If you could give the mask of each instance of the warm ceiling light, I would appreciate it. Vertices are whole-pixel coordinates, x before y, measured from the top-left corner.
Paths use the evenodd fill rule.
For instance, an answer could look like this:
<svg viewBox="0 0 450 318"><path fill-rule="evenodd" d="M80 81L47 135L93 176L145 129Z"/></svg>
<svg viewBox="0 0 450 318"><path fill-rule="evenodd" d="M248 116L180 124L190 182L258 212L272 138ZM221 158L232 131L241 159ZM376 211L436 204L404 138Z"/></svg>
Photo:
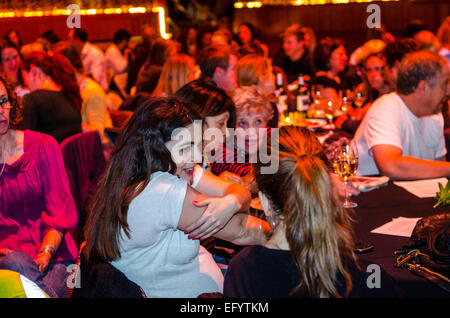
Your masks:
<svg viewBox="0 0 450 318"><path fill-rule="evenodd" d="M171 38L172 35L168 33L166 33L165 14L165 11L163 7L155 7L151 10L154 12L158 12L159 18L159 25L161 37L166 40Z"/></svg>

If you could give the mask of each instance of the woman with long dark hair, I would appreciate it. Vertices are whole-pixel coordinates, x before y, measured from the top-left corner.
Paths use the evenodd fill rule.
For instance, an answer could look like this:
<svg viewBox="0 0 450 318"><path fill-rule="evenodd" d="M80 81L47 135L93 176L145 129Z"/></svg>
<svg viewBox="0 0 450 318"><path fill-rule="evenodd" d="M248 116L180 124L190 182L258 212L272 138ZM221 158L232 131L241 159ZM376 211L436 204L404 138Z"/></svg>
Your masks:
<svg viewBox="0 0 450 318"><path fill-rule="evenodd" d="M346 88L343 82L342 74L347 69L348 65L347 46L342 40L327 37L321 40L314 49L313 56L313 61L316 73L311 80L311 84L313 92L320 89L322 96L337 103L342 99L342 93Z"/></svg>
<svg viewBox="0 0 450 318"><path fill-rule="evenodd" d="M56 54L52 56L43 52L33 52L27 56L23 64L23 74L27 85L32 92L24 97L23 102L24 107L23 111L24 123L24 128L41 132L53 136L60 143L66 138L81 132L81 112L82 100L74 69L68 60L60 54Z"/></svg>
<svg viewBox="0 0 450 318"><path fill-rule="evenodd" d="M255 50L256 52L261 51L262 55L268 57L269 50L267 46L261 42L260 35L255 26L248 22L242 22L239 26L237 37L240 48L240 52L251 51Z"/></svg>
<svg viewBox="0 0 450 318"><path fill-rule="evenodd" d="M199 114L202 121L203 132L202 143L202 164L196 165L193 176L194 180L192 186L204 194L215 198L208 199L208 206L211 211L215 211L216 219L220 224L226 224L233 214L238 212L237 206L248 206L250 202L250 196L243 195L246 191L236 183L224 178L212 174L210 162L217 149L222 147L227 135L227 128L234 128L235 120L235 107L232 100L225 91L219 88L211 81L205 78L201 78L185 85L176 92L175 96L184 102L189 109ZM231 199L233 200L238 199L238 204L222 204ZM195 223L200 224L205 221L200 219ZM197 230L190 235L194 236L200 231ZM194 224L190 227L195 228L196 224Z"/></svg>
<svg viewBox="0 0 450 318"><path fill-rule="evenodd" d="M19 50L13 43L6 41L0 41L0 64L3 70L6 74L9 80L13 82L15 86L15 91L19 98L21 98L30 91L26 89L21 69L22 57Z"/></svg>
<svg viewBox="0 0 450 318"><path fill-rule="evenodd" d="M362 63L362 74L363 82L355 88L353 95L362 94L364 98L358 108L349 108L348 113L339 117L335 122L335 126L343 129L353 134L355 133L361 121L375 100L379 97L390 92L391 92L387 75L387 68L384 56L380 53L375 53L367 56Z"/></svg>
<svg viewBox="0 0 450 318"><path fill-rule="evenodd" d="M12 44L20 51L20 50L22 46L22 40L19 33L15 30L11 29L5 33L4 40L9 42Z"/></svg>
<svg viewBox="0 0 450 318"><path fill-rule="evenodd" d="M193 240L187 231L188 227L202 217L206 207L198 207L194 204L207 198L191 187L196 159L201 153L200 146L201 140L194 139L196 128L193 121L200 117L176 99L165 98L157 99L152 98L142 104L136 111L126 125L95 195L86 228L86 240L85 255L88 263L93 260L108 262L125 274L127 278L139 285L149 297L196 297L204 292L222 292L223 278L220 270L210 254L200 244L198 240ZM265 226L247 214L237 213L229 221L215 236L240 245L257 244L265 241L264 233L259 225Z"/></svg>
<svg viewBox="0 0 450 318"><path fill-rule="evenodd" d="M346 297L393 296L392 283L383 273L380 289L369 289L366 284L368 274L361 270L353 251L354 245L350 217L337 196L334 183L330 174L330 169L326 156L318 139L308 129L294 126L286 126L279 129L279 138L271 139L267 150L270 158L279 160L279 167L276 172L268 174L263 171L269 165L259 162L254 165L256 182L259 189L259 198L269 224L273 231L268 241L263 245L257 245L246 248L233 258L229 266L225 280L224 293L225 297L259 297L263 298L282 297Z"/></svg>

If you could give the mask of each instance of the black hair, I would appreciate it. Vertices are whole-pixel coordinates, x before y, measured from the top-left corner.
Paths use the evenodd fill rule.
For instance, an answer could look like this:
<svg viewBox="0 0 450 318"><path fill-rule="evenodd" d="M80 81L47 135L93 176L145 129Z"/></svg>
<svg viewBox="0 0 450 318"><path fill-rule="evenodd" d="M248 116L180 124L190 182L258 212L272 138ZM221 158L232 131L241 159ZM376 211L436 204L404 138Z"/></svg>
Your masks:
<svg viewBox="0 0 450 318"><path fill-rule="evenodd" d="M313 56L314 65L317 70L328 71L330 67L329 62L333 51L342 45L346 50L348 52L347 46L345 42L339 39L335 39L328 37L321 40L316 47L314 51Z"/></svg>
<svg viewBox="0 0 450 318"><path fill-rule="evenodd" d="M88 220L85 228L86 246L84 250L88 262L92 260L110 261L120 258L119 240L122 229L129 238L130 234L127 219L128 208L131 203L145 188L154 172L168 172L172 174L176 174L176 165L166 144L172 137L172 133L178 128L187 127L199 116L190 110L180 101L174 98L149 98L138 109L126 124L112 153L111 158L105 173L100 181L95 194L93 198Z"/></svg>
<svg viewBox="0 0 450 318"><path fill-rule="evenodd" d="M420 47L419 43L415 40L411 38L398 38L393 42L387 43L385 49L384 47L383 53L386 59L386 65L390 68L394 66L395 62L400 62L404 56L408 53L415 52L413 51L418 51Z"/></svg>
<svg viewBox="0 0 450 318"><path fill-rule="evenodd" d="M61 41L59 37L54 31L55 30L47 30L40 36L43 38L47 40L51 43L53 44Z"/></svg>
<svg viewBox="0 0 450 318"><path fill-rule="evenodd" d="M79 28L75 28L74 31L74 38L78 38L83 43L88 41L88 33L85 29Z"/></svg>
<svg viewBox="0 0 450 318"><path fill-rule="evenodd" d="M229 50L225 47L219 46L209 46L202 50L199 60L199 66L201 70L202 76L212 78L214 74L217 67L227 71L229 64L229 58L230 54Z"/></svg>
<svg viewBox="0 0 450 318"><path fill-rule="evenodd" d="M116 45L124 40L128 40L127 41L131 38L131 35L127 30L123 29L118 29L114 34L113 40Z"/></svg>
<svg viewBox="0 0 450 318"><path fill-rule="evenodd" d="M66 46L65 45L64 49L59 52L61 54L67 58L72 65L79 73L83 73L83 65L80 53L73 45L70 44Z"/></svg>
<svg viewBox="0 0 450 318"><path fill-rule="evenodd" d="M8 40L2 40L4 41L0 41L0 65L3 65L3 50L7 48L10 48L15 49L20 59L23 60L23 58L19 48L13 43ZM18 84L21 86L25 86L24 80L21 67L19 68L17 76Z"/></svg>
<svg viewBox="0 0 450 318"><path fill-rule="evenodd" d="M22 45L22 40L20 35L16 30L10 29L5 34L4 40L5 40L15 45L20 49ZM18 45L17 45L10 40L9 35L12 33L16 33L17 36L19 41Z"/></svg>
<svg viewBox="0 0 450 318"><path fill-rule="evenodd" d="M209 79L201 78L188 83L179 89L175 94L176 97L185 102L188 107L198 113L203 120L207 116L216 116L228 112L230 116L227 122L227 127L234 129L236 117L236 109L233 101L224 90L219 88Z"/></svg>

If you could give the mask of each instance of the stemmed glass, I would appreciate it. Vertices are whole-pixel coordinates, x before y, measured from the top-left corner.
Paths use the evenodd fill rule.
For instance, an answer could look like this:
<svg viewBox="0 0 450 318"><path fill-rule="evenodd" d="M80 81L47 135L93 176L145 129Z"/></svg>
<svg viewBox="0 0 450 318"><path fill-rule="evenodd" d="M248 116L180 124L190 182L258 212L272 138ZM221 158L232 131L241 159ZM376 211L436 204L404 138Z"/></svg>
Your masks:
<svg viewBox="0 0 450 318"><path fill-rule="evenodd" d="M324 106L324 111L326 119L327 118L329 126L332 122L333 122L334 116L335 107L333 101L329 100L328 100Z"/></svg>
<svg viewBox="0 0 450 318"><path fill-rule="evenodd" d="M314 104L319 105L321 102L323 98L323 97L321 93L320 87L316 86L313 86L311 89L311 96Z"/></svg>
<svg viewBox="0 0 450 318"><path fill-rule="evenodd" d="M354 175L357 169L358 165L358 152L356 147L350 144L346 143L338 148L334 156L333 163L333 168L334 172L344 180L345 188L345 199L343 205L346 208L353 208L358 206L357 203L353 202L349 199L349 193L348 188L349 178Z"/></svg>
<svg viewBox="0 0 450 318"><path fill-rule="evenodd" d="M364 105L365 97L362 91L357 91L353 98L354 104L356 107L360 108Z"/></svg>

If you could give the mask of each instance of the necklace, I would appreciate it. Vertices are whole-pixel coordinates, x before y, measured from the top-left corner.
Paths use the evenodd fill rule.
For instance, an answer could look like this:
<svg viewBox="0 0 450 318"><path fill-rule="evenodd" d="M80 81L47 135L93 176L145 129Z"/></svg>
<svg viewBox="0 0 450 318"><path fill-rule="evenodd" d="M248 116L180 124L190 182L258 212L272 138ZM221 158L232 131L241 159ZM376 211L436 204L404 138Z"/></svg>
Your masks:
<svg viewBox="0 0 450 318"><path fill-rule="evenodd" d="M5 162L4 162L0 173L0 177L1 177L4 171L6 163L6 159ZM3 155L2 156L3 158Z"/></svg>
<svg viewBox="0 0 450 318"><path fill-rule="evenodd" d="M0 173L0 177L1 177L4 171L6 165L6 161L7 161L5 153L7 154L7 150L5 152L5 148L6 149L8 149L9 145L9 140L7 140L4 146L4 149L3 147L1 148L2 152L2 154L0 158L3 160L4 160L2 168Z"/></svg>
<svg viewBox="0 0 450 318"><path fill-rule="evenodd" d="M0 173L0 177L1 177L4 171L6 163L6 159L5 162L4 162ZM4 154L5 153L2 153L2 158Z"/></svg>

